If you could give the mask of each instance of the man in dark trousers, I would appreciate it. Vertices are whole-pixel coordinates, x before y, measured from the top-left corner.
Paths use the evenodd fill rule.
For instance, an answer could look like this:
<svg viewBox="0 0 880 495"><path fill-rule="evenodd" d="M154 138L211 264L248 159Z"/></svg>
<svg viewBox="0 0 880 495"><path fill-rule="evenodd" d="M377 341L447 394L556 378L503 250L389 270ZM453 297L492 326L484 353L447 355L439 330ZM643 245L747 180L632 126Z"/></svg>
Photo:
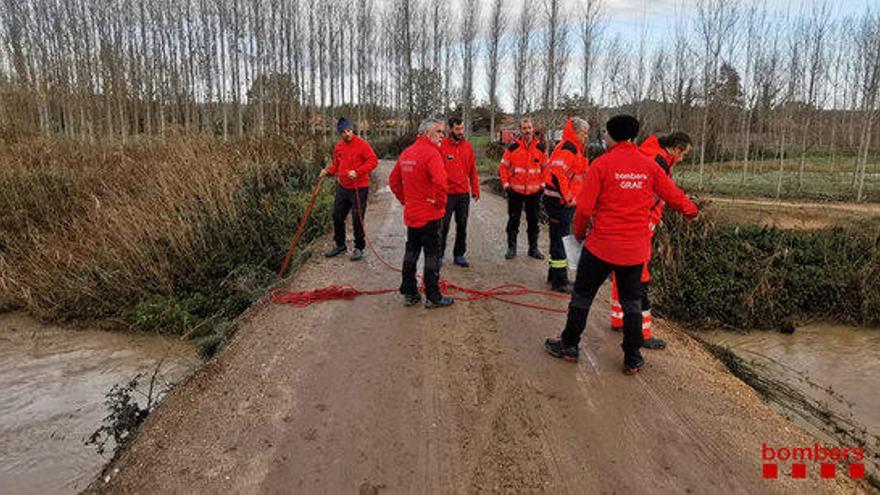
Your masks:
<svg viewBox="0 0 880 495"><path fill-rule="evenodd" d="M585 152L589 127L588 121L578 117L571 117L563 128L562 139L551 154L545 174L545 186L543 200L549 223L550 252L547 280L553 291L568 292L570 288L567 259L562 239L570 233L575 204L583 182L583 177L588 165L588 161Z"/></svg>
<svg viewBox="0 0 880 495"><path fill-rule="evenodd" d="M658 137L654 135L649 136L639 147L641 152L653 160L671 177L671 171L673 166L684 159L692 149L692 141L689 135L683 132L672 132L674 133ZM645 263L641 276L642 288L642 320L643 348L652 349L665 349L667 344L664 340L654 336L652 330L653 321L649 296L649 283L651 279L649 263ZM616 279L612 276L611 327L616 330L623 330L623 315L619 300ZM648 223L653 237L656 227L660 224L665 203L659 198L655 198L655 202L650 212Z"/></svg>
<svg viewBox="0 0 880 495"><path fill-rule="evenodd" d="M347 216L351 211L355 243L355 248L351 257L352 262L362 259L365 246L365 236L362 221L366 210L369 187L369 174L378 166L378 160L371 146L364 140L354 134L352 122L344 118L340 118L337 123L337 131L341 138L334 148L331 165L321 171L321 175L336 175L337 181L333 214L335 247L324 254L328 257L334 257L347 251L345 222Z"/></svg>
<svg viewBox="0 0 880 495"><path fill-rule="evenodd" d="M569 307L566 325L559 339L546 339L544 348L552 355L570 361L578 361L581 335L584 331L591 305L598 290L612 272L616 276L624 317L624 335L622 346L624 353L624 373L635 374L645 363L640 351L643 338L641 328L641 272L650 255L651 232L647 221L656 196L691 219L698 214L697 208L656 163L641 152L633 142L639 131L639 121L630 115L619 115L607 121L605 139L608 151L594 161L589 169L577 202L573 231L575 238L584 243ZM587 228L591 221L593 225L587 235Z"/></svg>
<svg viewBox="0 0 880 495"><path fill-rule="evenodd" d="M472 145L464 137L464 126L460 118L452 118L448 120L450 133L441 143L441 155L444 161L448 179L446 212L443 221L441 239L441 264L445 254L446 243L453 216L456 224L455 241L453 252L453 264L467 268L469 264L464 256L466 251L467 223L469 211L469 205L471 197L477 202L480 197L479 181L476 167L475 154Z"/></svg>
<svg viewBox="0 0 880 495"><path fill-rule="evenodd" d="M544 145L535 135L534 127L530 118L523 118L520 123L520 135L505 151L499 165L499 175L508 200L508 211L507 236L508 248L505 258L509 260L515 257L517 253L516 245L522 211L525 209L527 222L527 232L529 245L528 256L541 260L545 258L538 248L539 228L539 210L542 193L544 189L544 173L547 161Z"/></svg>
<svg viewBox="0 0 880 495"><path fill-rule="evenodd" d="M439 289L440 267L440 227L446 211L447 193L447 175L440 152L440 144L444 136L444 124L442 120L429 118L422 121L419 127L419 136L414 143L401 153L390 175L389 184L391 190L404 207L404 221L407 227L407 238L402 270L402 281L400 289L405 305L412 306L421 302L416 275L416 267L419 256L424 251L424 263L425 307L434 308L453 305L453 298L443 296Z"/></svg>

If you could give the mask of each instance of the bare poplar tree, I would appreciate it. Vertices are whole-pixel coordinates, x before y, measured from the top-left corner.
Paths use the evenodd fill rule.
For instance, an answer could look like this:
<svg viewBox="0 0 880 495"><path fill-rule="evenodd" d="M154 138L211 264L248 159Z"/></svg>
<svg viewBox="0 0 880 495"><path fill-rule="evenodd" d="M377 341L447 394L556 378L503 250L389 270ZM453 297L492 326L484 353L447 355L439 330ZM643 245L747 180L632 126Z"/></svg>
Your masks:
<svg viewBox="0 0 880 495"><path fill-rule="evenodd" d="M516 39L514 59L514 113L521 115L529 111L527 99L527 89L529 81L529 74L534 72L532 65L533 60L531 40L534 26L534 17L529 8L530 2L527 0L523 0L517 25Z"/></svg>
<svg viewBox="0 0 880 495"><path fill-rule="evenodd" d="M496 112L498 105L497 94L499 75L499 66L500 60L503 56L501 44L501 40L505 33L507 26L506 5L505 0L493 0L490 14L488 44L488 64L489 68L488 75L489 106L490 116L490 139L494 139Z"/></svg>
<svg viewBox="0 0 880 495"><path fill-rule="evenodd" d="M476 0L464 0L464 5L462 10L461 35L463 74L462 89L462 118L464 125L465 133L469 135L472 129L473 90L474 80L473 74L474 70L474 65L479 49L476 39L479 31L480 9L480 2Z"/></svg>

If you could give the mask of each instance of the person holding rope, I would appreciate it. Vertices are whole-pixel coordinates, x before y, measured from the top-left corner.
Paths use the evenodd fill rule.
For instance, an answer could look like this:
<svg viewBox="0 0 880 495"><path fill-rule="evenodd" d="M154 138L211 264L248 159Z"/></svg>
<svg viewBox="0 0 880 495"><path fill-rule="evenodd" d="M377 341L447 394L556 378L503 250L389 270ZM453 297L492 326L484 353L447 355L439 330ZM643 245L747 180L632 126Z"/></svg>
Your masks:
<svg viewBox="0 0 880 495"><path fill-rule="evenodd" d="M402 281L399 289L404 298L404 305L411 306L421 303L416 276L417 260L424 251L424 262L425 308L435 308L449 306L454 302L452 297L443 296L439 289L440 269L441 224L446 213L447 193L447 174L440 151L440 145L444 135L444 122L435 118L429 118L422 121L418 128L419 138L401 153L390 175L389 184L391 190L404 207L404 222L407 227L407 239L402 268Z"/></svg>
<svg viewBox="0 0 880 495"><path fill-rule="evenodd" d="M597 291L613 271L616 277L623 311L624 335L622 346L624 354L624 373L636 374L645 363L640 351L643 341L641 329L641 286L640 279L643 267L650 257L651 235L647 220L656 196L691 219L698 215L698 208L657 164L642 153L632 141L638 135L639 121L630 115L619 115L609 119L606 125L605 141L608 151L593 162L578 198L575 214L573 234L583 246L568 312L566 325L558 339L548 338L544 344L545 350L552 355L569 361L577 361L581 336L585 328L590 308ZM588 235L587 227L593 221Z"/></svg>
<svg viewBox="0 0 880 495"><path fill-rule="evenodd" d="M336 128L341 140L335 146L331 165L321 171L321 176L334 175L338 178L333 209L334 236L335 246L324 255L327 257L334 257L347 251L345 222L347 215L351 212L355 243L355 248L351 257L352 262L363 258L363 252L366 246L362 221L365 213L369 188L369 174L378 166L378 159L371 146L363 139L354 134L352 122L344 118L339 118Z"/></svg>

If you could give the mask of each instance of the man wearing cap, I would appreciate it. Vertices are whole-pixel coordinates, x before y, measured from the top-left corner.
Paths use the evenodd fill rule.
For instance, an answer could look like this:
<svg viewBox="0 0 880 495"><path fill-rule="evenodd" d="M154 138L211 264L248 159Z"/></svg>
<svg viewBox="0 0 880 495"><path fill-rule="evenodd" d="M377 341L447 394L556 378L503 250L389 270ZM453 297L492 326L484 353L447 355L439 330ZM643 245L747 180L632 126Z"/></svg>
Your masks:
<svg viewBox="0 0 880 495"><path fill-rule="evenodd" d="M321 172L321 176L332 175L337 176L337 185L333 210L333 217L335 246L324 255L328 257L334 257L347 251L345 223L347 215L351 212L355 243L355 248L351 257L352 262L362 259L365 246L365 236L362 221L365 213L369 188L369 174L378 166L378 160L371 146L364 140L354 134L352 122L344 118L339 118L336 128L341 138L334 148L332 163Z"/></svg>
<svg viewBox="0 0 880 495"><path fill-rule="evenodd" d="M593 162L577 199L574 220L573 233L583 246L568 312L566 325L559 339L546 339L545 348L551 355L570 361L577 361L579 354L578 346L587 321L590 307L598 290L612 272L616 277L623 311L624 335L622 346L624 353L624 373L635 374L645 364L640 349L643 342L641 308L641 272L650 255L651 232L647 220L656 195L674 209L693 219L698 214L697 208L656 163L641 152L633 142L639 131L639 121L630 115L618 115L607 121L605 139L608 151ZM587 227L592 221L592 227L587 235Z"/></svg>

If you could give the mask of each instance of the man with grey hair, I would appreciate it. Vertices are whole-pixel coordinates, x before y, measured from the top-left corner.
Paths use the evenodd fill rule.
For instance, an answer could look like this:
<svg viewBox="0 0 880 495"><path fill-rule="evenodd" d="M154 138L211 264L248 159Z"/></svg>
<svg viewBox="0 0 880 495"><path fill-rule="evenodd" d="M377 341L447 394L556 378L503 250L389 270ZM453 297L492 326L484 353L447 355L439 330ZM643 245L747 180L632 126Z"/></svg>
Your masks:
<svg viewBox="0 0 880 495"><path fill-rule="evenodd" d="M587 121L579 117L571 117L563 130L562 139L552 153L544 176L545 186L543 201L549 220L550 242L550 255L547 281L554 291L569 292L568 263L562 239L570 233L572 220L576 199L581 187L588 163L585 153L589 125Z"/></svg>
<svg viewBox="0 0 880 495"><path fill-rule="evenodd" d="M440 230L446 207L447 195L447 175L440 152L440 144L445 134L443 121L435 118L429 118L422 121L418 128L419 136L414 143L401 153L392 171L389 181L389 187L404 207L404 222L407 227L407 238L402 270L400 293L404 296L404 305L411 306L421 303L416 276L416 266L422 251L424 251L425 308L445 307L453 304L453 298L442 295L439 288L440 268Z"/></svg>

